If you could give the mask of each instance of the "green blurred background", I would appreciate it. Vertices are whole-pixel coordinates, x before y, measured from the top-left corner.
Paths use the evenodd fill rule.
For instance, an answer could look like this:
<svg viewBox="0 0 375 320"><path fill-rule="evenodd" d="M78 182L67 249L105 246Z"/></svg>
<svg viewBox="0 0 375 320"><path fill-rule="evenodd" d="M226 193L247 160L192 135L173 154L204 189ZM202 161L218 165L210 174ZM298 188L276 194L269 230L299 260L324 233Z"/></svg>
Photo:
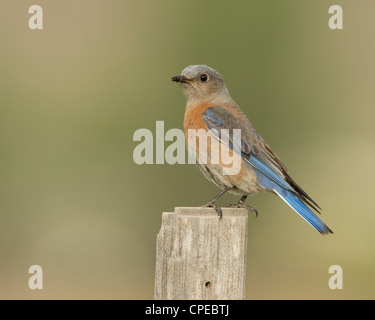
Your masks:
<svg viewBox="0 0 375 320"><path fill-rule="evenodd" d="M155 120L165 120L165 129L182 128L185 101L180 88L169 80L189 64L206 64L218 70L224 77L232 97L238 102L257 129L284 161L293 177L323 208L322 218L336 233L323 238L277 197L267 194L256 195L247 201L260 211L259 217L249 216L247 299L375 299L375 216L374 211L375 99L375 2L371 0L353 1L300 0L266 1L173 1L73 0L47 1L1 0L0 9L0 298L7 299L153 299L156 236L160 228L162 211L173 211L175 206L197 206L205 203L219 191L192 165L136 165L133 160L133 132L141 127L155 131ZM344 13L344 30L328 29L328 7L334 4L342 5ZM44 273L44 290L28 289L28 268L34 264L42 266ZM344 290L331 290L328 286L328 267L336 264L343 267ZM28 9L31 4L41 5L44 12L44 30L30 30ZM227 195L220 204L237 201L238 197Z"/></svg>

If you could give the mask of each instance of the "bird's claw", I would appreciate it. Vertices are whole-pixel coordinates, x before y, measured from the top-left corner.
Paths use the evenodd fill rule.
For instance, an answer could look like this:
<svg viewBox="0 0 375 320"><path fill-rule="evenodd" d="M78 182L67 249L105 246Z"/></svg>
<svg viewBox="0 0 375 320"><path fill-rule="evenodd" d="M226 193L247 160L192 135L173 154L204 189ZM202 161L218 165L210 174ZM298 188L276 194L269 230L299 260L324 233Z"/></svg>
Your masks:
<svg viewBox="0 0 375 320"><path fill-rule="evenodd" d="M210 202L206 204L201 207L210 207L214 209L217 213L219 217L219 220L221 220L223 215L222 211L223 210L214 203L216 202Z"/></svg>
<svg viewBox="0 0 375 320"><path fill-rule="evenodd" d="M236 204L228 204L223 207L228 208L244 208L252 212L254 212L256 217L258 217L258 212L254 207L247 205L243 203L238 203Z"/></svg>

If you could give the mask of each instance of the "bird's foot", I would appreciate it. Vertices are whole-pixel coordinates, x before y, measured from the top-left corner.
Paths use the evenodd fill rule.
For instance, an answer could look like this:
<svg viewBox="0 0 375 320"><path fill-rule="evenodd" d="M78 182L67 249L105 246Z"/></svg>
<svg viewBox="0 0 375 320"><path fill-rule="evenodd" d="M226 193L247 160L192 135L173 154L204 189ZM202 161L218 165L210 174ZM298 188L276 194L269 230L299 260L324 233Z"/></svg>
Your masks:
<svg viewBox="0 0 375 320"><path fill-rule="evenodd" d="M215 201L211 201L201 207L210 207L214 209L217 213L219 217L219 220L221 220L223 215L222 210L221 208L216 205Z"/></svg>
<svg viewBox="0 0 375 320"><path fill-rule="evenodd" d="M240 201L236 204L228 204L223 207L228 208L244 208L251 211L251 212L255 213L255 216L258 217L258 211L253 207L245 204L241 201Z"/></svg>

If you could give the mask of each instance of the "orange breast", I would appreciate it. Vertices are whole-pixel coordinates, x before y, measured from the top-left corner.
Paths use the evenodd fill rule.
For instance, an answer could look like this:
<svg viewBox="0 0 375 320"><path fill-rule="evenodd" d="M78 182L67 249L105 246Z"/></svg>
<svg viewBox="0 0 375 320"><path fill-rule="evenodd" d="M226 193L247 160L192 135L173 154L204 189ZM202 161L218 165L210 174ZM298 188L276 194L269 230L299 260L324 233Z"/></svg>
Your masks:
<svg viewBox="0 0 375 320"><path fill-rule="evenodd" d="M203 120L202 115L207 109L213 106L214 105L207 103L203 103L205 104L201 104L189 109L185 112L184 124L185 136L187 136L187 130L190 129L200 129L202 128L207 129L207 127Z"/></svg>

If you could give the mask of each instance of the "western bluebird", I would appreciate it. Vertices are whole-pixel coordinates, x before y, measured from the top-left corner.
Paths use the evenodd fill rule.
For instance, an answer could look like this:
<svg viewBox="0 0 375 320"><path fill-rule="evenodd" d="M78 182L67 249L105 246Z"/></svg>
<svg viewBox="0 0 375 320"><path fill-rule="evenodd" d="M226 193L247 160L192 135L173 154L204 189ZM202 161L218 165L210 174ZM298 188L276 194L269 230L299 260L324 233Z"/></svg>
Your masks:
<svg viewBox="0 0 375 320"><path fill-rule="evenodd" d="M186 108L184 122L185 135L188 148L192 141L196 147L196 136L189 135L189 131L202 129L213 132L213 137L220 142L220 147L224 147L223 136L219 133L224 129L232 130L241 129L241 138L238 149L234 147L233 135L229 135L229 142L224 145L241 158L241 166L238 174L228 175L223 173L225 167L222 162L212 163L211 147L207 142L207 163L197 163L204 175L223 190L205 206L214 208L221 218L222 210L216 204L217 200L228 191L242 196L237 204L228 206L235 207L244 207L258 213L255 209L244 204L248 195L261 191L274 193L284 200L287 204L313 227L322 234L333 233L331 229L321 221L313 211L320 213L318 204L291 178L285 166L276 154L257 132L238 105L231 97L227 89L222 76L212 68L202 65L193 65L185 68L179 76L172 77L172 81L180 83L186 100ZM197 147L196 152L202 151Z"/></svg>

